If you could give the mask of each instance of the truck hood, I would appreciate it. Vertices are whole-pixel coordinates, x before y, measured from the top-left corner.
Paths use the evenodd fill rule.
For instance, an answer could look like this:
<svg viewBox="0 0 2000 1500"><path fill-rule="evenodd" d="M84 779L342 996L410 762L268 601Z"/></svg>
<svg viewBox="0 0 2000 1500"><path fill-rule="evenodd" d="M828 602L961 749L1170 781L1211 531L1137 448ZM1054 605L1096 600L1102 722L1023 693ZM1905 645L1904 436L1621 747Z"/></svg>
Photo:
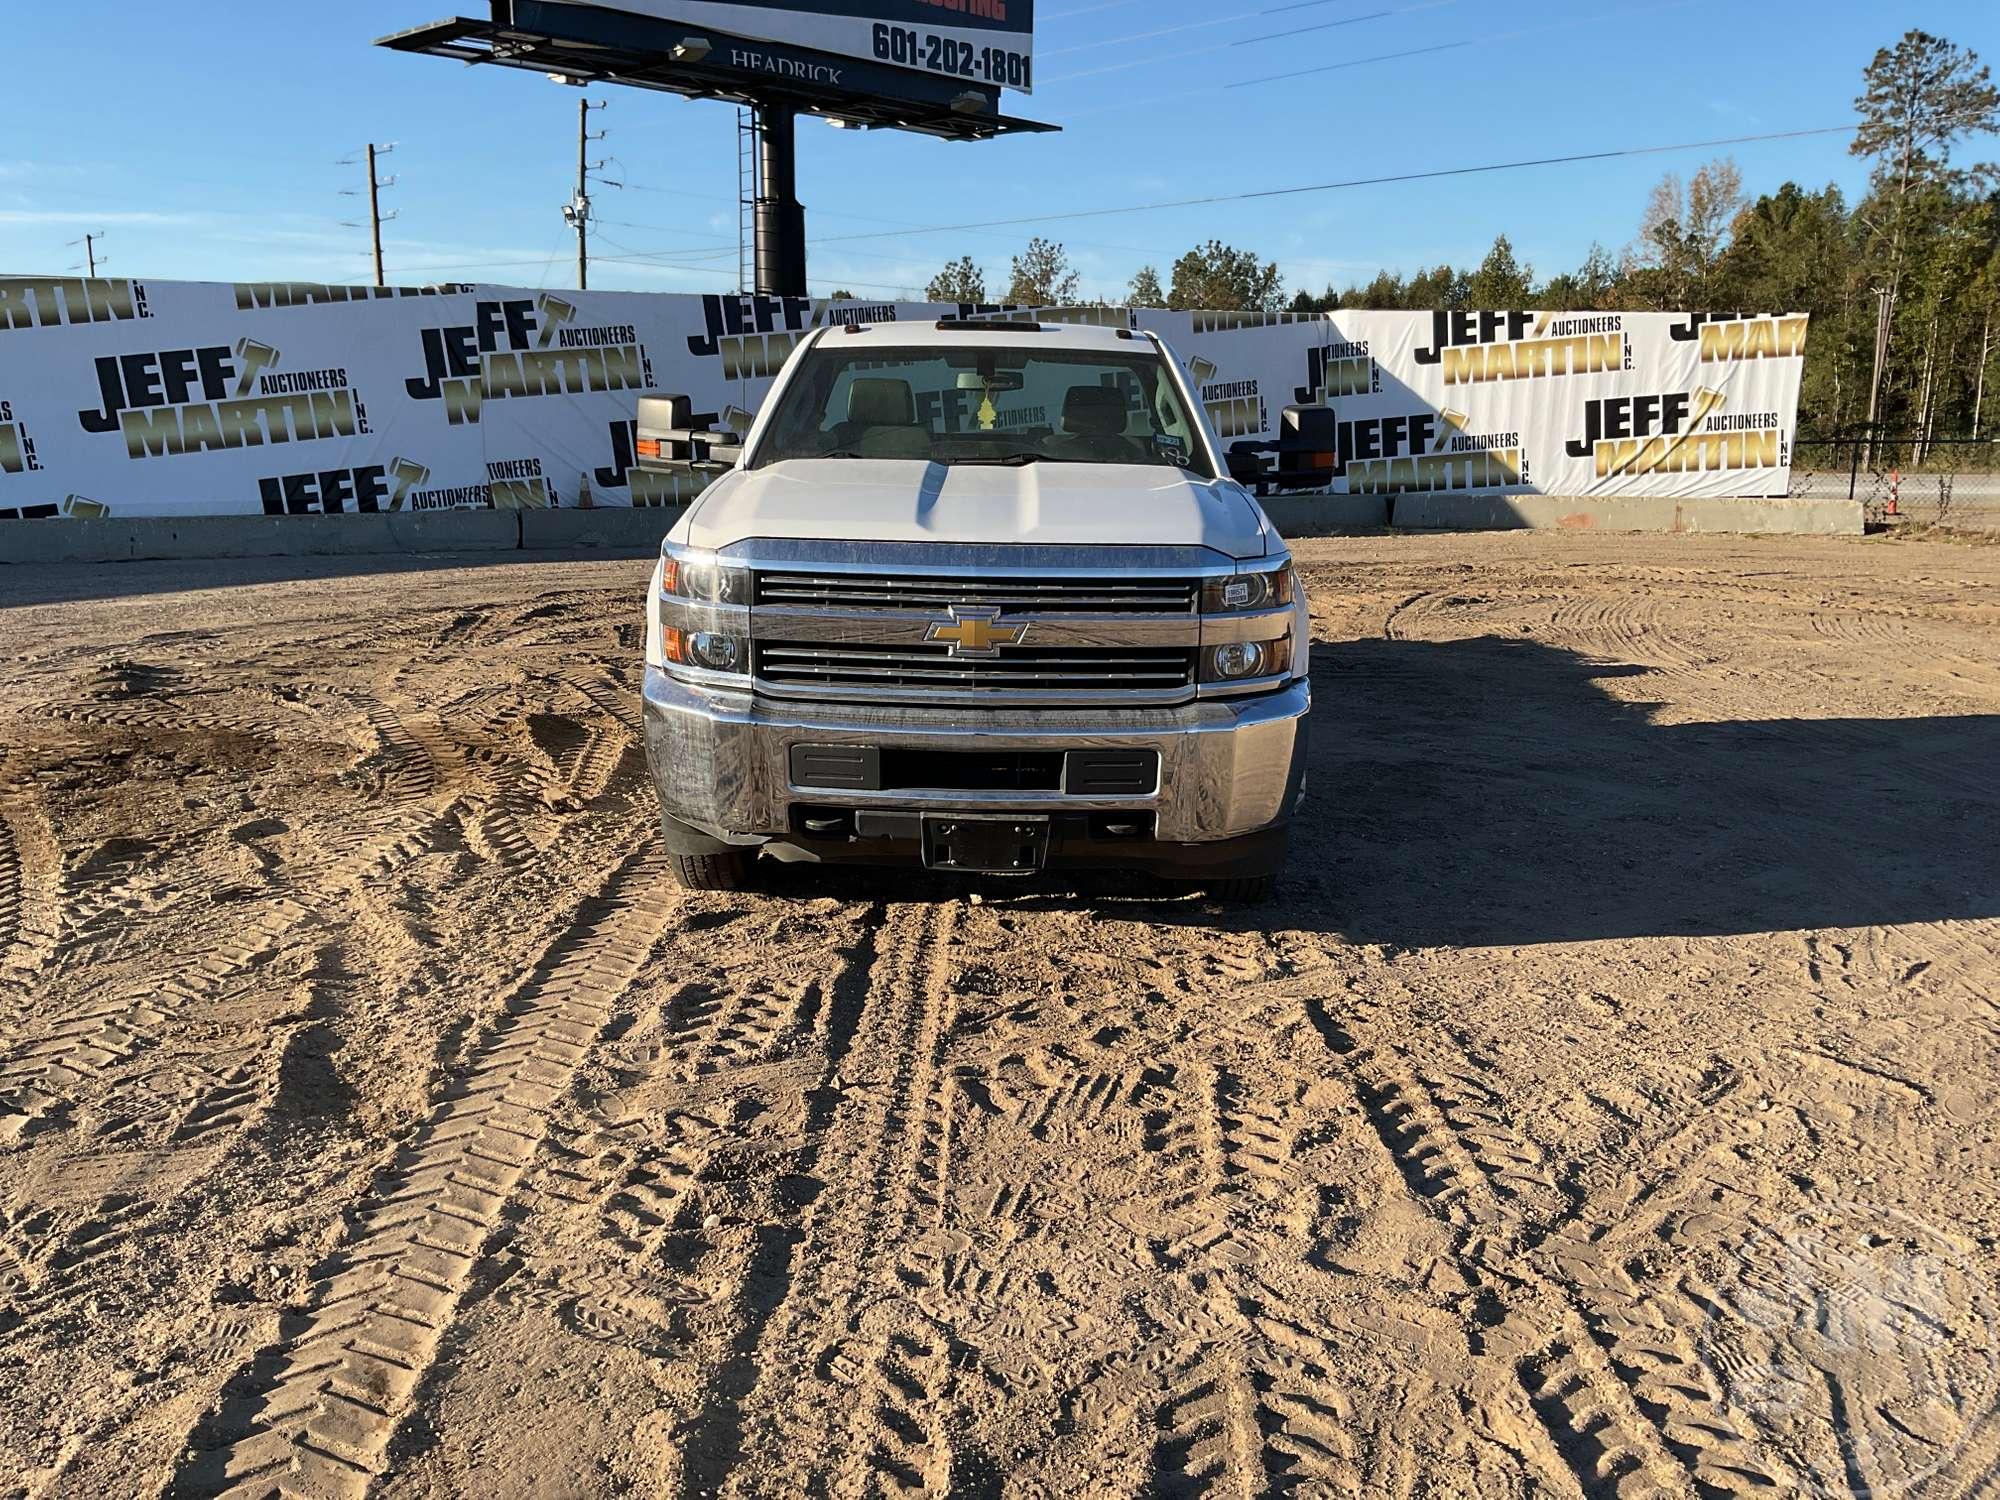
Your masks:
<svg viewBox="0 0 2000 1500"><path fill-rule="evenodd" d="M1078 464L1045 461L1021 466L945 465L919 460L794 460L725 475L701 495L686 519L688 544L710 550L751 539L1100 545L1205 546L1235 558L1262 557L1269 549L1264 517L1247 493L1232 481L1204 481L1162 466Z"/></svg>

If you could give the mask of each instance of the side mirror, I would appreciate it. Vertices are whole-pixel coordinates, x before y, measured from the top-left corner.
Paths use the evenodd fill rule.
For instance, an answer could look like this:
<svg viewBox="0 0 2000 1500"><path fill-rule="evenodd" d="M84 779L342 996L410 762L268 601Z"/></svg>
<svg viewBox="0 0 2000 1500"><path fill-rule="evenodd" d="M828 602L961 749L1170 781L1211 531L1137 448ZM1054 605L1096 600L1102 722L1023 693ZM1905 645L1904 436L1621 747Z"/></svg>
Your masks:
<svg viewBox="0 0 2000 1500"><path fill-rule="evenodd" d="M730 469L742 456L742 445L735 432L693 427L692 402L685 394L639 397L635 438L635 458L638 468L655 473L692 472L714 473Z"/></svg>
<svg viewBox="0 0 2000 1500"><path fill-rule="evenodd" d="M1244 485L1253 489L1267 477L1263 457L1248 441L1239 441L1230 445L1225 454L1225 464L1231 478Z"/></svg>

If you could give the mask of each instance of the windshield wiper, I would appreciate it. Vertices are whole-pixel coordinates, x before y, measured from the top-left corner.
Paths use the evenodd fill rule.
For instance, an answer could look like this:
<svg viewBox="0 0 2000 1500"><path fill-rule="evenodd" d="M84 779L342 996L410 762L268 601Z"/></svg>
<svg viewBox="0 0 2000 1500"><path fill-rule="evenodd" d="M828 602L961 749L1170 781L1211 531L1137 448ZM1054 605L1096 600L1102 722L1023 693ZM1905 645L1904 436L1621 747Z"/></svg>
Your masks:
<svg viewBox="0 0 2000 1500"><path fill-rule="evenodd" d="M951 464L990 465L997 466L1020 466L1043 461L1050 461L1046 454L1031 451L1000 455L960 455L943 458L939 461Z"/></svg>

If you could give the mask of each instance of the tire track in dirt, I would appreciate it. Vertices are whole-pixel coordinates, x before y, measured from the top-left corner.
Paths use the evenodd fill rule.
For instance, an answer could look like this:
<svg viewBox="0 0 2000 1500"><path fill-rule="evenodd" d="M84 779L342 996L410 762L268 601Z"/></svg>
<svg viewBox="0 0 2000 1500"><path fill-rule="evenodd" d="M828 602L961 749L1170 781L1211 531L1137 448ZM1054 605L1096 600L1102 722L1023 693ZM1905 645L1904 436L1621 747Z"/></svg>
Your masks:
<svg viewBox="0 0 2000 1500"><path fill-rule="evenodd" d="M13 1023L17 1002L31 995L31 983L51 954L62 919L56 871L60 857L45 813L31 788L15 785L16 770L0 765L0 1016Z"/></svg>
<svg viewBox="0 0 2000 1500"><path fill-rule="evenodd" d="M910 1248L940 1189L939 1130L950 1085L939 1066L956 1003L949 980L958 904L892 906L875 937L869 983L852 1018L852 1042L828 1047L831 1080L842 1091L810 1169L825 1182L794 1255L791 1280L757 1350L760 1377L747 1403L762 1419L746 1433L741 1453L708 1458L686 1480L694 1492L761 1493L816 1481L850 1493L874 1481L905 1491L948 1492L951 1448L939 1424L949 1372L941 1330L911 1304L885 1294L894 1257ZM757 1473L754 1491L741 1488L741 1464ZM829 1424L846 1435L829 1443Z"/></svg>
<svg viewBox="0 0 2000 1500"><path fill-rule="evenodd" d="M14 831L11 798L0 793L0 962L11 958L11 952L20 934L23 902L23 872L18 841Z"/></svg>
<svg viewBox="0 0 2000 1500"><path fill-rule="evenodd" d="M189 1495L364 1496L405 1408L420 1383L545 1128L546 1117L660 937L663 919L677 897L664 875L664 856L650 848L629 856L548 950L487 1035L461 1080L440 1101L390 1177L355 1206L349 1243L318 1279L314 1311L283 1345L263 1355L215 1417L213 1438L177 1475L170 1492Z"/></svg>
<svg viewBox="0 0 2000 1500"><path fill-rule="evenodd" d="M990 1118L1025 1138L1018 1178L1002 1184L968 1254L952 1257L955 1293L931 1300L936 1316L972 1325L955 1332L972 1350L960 1368L999 1376L1017 1404L1028 1397L1059 1412L1051 1446L1014 1472L1028 1494L1047 1476L1069 1492L1252 1496L1287 1493L1358 1496L1368 1492L1357 1457L1363 1440L1353 1400L1337 1373L1352 1356L1303 1326L1330 1311L1316 1306L1293 1323L1267 1315L1290 1297L1260 1278L1306 1259L1311 1184L1296 1162L1308 1084L1284 1065L1312 1027L1299 995L1333 988L1352 951L1285 933L1207 931L1208 943L1183 954L1178 930L1145 924L1118 955L1148 977L1159 1022L1133 1015L1149 1042L1087 1038L1096 1017L1086 1010L1068 1018L1083 1035L1025 1052L1016 1046L976 1082ZM1046 1334L1076 1303L1092 1310L1090 1333ZM989 1127L974 1147L988 1163L1007 1146ZM1077 1344L1107 1351L1080 1369ZM1137 1319L1129 1334L1117 1330L1117 1308ZM995 1179L984 1174L971 1187L983 1201ZM1039 1346L1048 1366L1019 1369ZM1065 1163L1088 1165L1087 1187Z"/></svg>
<svg viewBox="0 0 2000 1500"><path fill-rule="evenodd" d="M344 837L325 841L334 862L325 872L304 871L149 988L121 990L55 1020L0 1063L0 1137L17 1137L60 1105L156 1047L180 1018L195 1015L282 951L322 908L339 899L350 899L433 849L456 804L434 805L441 783L438 754L383 704L373 703L365 711L384 748L383 805ZM71 931L79 928L78 910L92 920L122 914L140 920L127 887L115 881L89 898L71 902Z"/></svg>
<svg viewBox="0 0 2000 1500"><path fill-rule="evenodd" d="M1658 601L1627 586L1616 591L1562 601L1549 618L1546 628L1559 639L1568 638L1585 655L1679 672L1704 665L1708 658L1699 648L1675 633Z"/></svg>
<svg viewBox="0 0 2000 1500"><path fill-rule="evenodd" d="M1618 1245L1638 1236L1637 1209L1671 1180L1696 1174L1707 1157L1696 1138L1718 1141L1727 1128L1713 1111L1648 1155L1661 1166L1651 1181L1626 1184L1624 1196L1635 1217L1590 1214L1582 1202L1562 1203L1539 1150L1510 1126L1499 1101L1475 1074L1476 1060L1415 1063L1401 1047L1357 1050L1346 1058L1367 1119L1416 1201L1456 1230L1461 1268L1471 1282L1496 1292L1512 1311L1490 1342L1520 1349L1513 1362L1533 1410L1586 1494L1686 1496L1768 1492L1789 1481L1783 1466L1744 1437L1697 1361L1682 1326L1689 1320L1649 1300L1623 1265ZM1658 1215L1647 1215L1643 1227L1658 1231Z"/></svg>
<svg viewBox="0 0 2000 1500"><path fill-rule="evenodd" d="M767 1089L795 1049L807 1045L830 992L844 983L856 949L808 942L761 952L708 978L681 983L648 1018L633 1016L640 1041L628 1033L598 1050L615 1087L591 1103L577 1129L552 1128L550 1148L529 1186L534 1196L514 1248L523 1266L498 1294L500 1305L536 1308L587 1337L628 1347L665 1364L704 1357L671 1329L682 1308L706 1321L729 1316L732 1303L746 1328L759 1328L754 1287L763 1285L771 1252L790 1248L781 1230L763 1231L741 1265L713 1247L690 1258L685 1248L702 1216L690 1206L690 1195L730 1183L741 1168L719 1159L745 1143L737 1119L766 1108ZM708 1351L712 1369L703 1389L744 1394L749 1349L740 1331L726 1352Z"/></svg>

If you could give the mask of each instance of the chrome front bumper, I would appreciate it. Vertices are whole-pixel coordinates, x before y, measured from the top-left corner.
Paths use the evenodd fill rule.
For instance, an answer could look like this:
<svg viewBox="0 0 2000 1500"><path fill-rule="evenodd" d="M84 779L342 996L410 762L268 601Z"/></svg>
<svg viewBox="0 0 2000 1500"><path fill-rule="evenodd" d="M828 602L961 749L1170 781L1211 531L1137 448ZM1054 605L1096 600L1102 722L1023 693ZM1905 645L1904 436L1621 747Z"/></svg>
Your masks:
<svg viewBox="0 0 2000 1500"><path fill-rule="evenodd" d="M998 812L1028 815L1138 810L1154 814L1154 838L1161 843L1202 843L1238 838L1283 825L1291 813L1302 779L1311 688L1304 680L1253 698L1201 700L1172 708L929 709L763 700L693 685L650 667L644 682L644 720L649 763L665 816L727 844L754 845L790 834L794 803L906 811ZM968 792L944 790L830 791L792 785L790 748L794 743L918 747L935 750L1157 749L1162 764L1158 790L1140 798L1098 798L1047 791Z"/></svg>

